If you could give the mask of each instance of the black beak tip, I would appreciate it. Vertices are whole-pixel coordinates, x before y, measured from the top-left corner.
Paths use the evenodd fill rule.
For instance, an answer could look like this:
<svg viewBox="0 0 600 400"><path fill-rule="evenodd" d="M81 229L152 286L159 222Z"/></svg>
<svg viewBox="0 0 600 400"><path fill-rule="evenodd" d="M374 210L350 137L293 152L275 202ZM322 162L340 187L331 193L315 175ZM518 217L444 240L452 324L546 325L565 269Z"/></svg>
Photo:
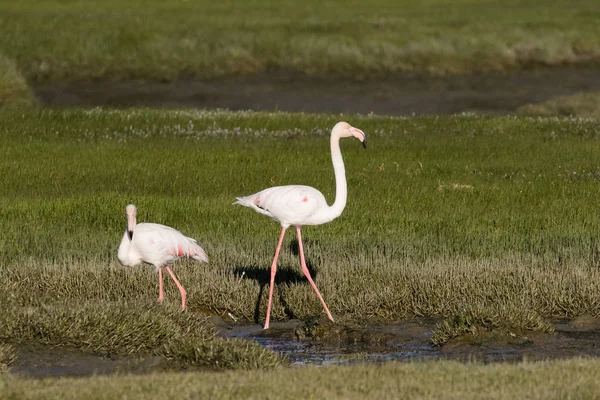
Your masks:
<svg viewBox="0 0 600 400"><path fill-rule="evenodd" d="M133 231L129 230L128 229L127 234L129 238L129 240L132 240L133 235Z"/></svg>
<svg viewBox="0 0 600 400"><path fill-rule="evenodd" d="M364 149L368 148L367 147L367 145L366 136L362 143Z"/></svg>

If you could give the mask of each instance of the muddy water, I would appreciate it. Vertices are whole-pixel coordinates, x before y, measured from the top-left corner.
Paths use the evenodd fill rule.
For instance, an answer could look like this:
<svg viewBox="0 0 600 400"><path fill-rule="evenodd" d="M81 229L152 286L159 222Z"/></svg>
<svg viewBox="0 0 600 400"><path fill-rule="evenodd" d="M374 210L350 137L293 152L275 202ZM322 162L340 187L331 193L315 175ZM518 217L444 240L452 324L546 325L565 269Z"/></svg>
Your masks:
<svg viewBox="0 0 600 400"><path fill-rule="evenodd" d="M393 115L432 114L451 114L463 112L473 112L485 114L502 114L511 113L523 104L541 102L557 96L586 92L600 91L600 75L597 68L554 68L514 72L509 74L491 73L438 77L411 75L399 75L360 81L347 81L314 78L286 73L267 73L248 76L222 78L210 80L182 79L171 82L128 81L124 82L84 81L38 84L34 86L35 94L43 106L58 107L82 107L97 106L120 107L196 108L209 109L224 108L234 110L271 110L331 113L370 113Z"/></svg>
<svg viewBox="0 0 600 400"><path fill-rule="evenodd" d="M529 332L512 333L507 335L492 332L475 337L465 336L451 340L443 346L435 346L430 342L434 324L433 320L413 320L387 324L373 324L355 327L346 327L323 321L305 323L298 321L291 321L283 323L274 323L268 331L263 331L260 325L234 324L220 324L219 329L224 336L250 339L256 341L266 347L288 356L292 363L297 365L312 364L343 364L361 362L376 362L436 359L474 360L484 362L493 362L548 359L581 356L600 356L600 323L592 317L582 317L572 321L555 321L556 332L552 334Z"/></svg>
<svg viewBox="0 0 600 400"><path fill-rule="evenodd" d="M433 346L430 341L435 322L429 319L396 321L392 323L374 323L352 326L331 323L327 320L274 322L267 332L258 324L232 322L214 316L213 321L222 336L256 341L265 347L288 356L293 366L368 363L433 359L447 359L486 362L504 362L576 357L581 356L600 357L600 321L588 316L584 316L571 321L555 321L556 332L552 334L525 332L503 335L492 332L475 337L465 336L453 339L443 346ZM16 361L11 367L11 373L34 378L53 376L83 376L119 373L144 373L162 371L199 370L157 356L139 357L117 357L107 354L92 354L69 348L51 348L38 346L18 348Z"/></svg>

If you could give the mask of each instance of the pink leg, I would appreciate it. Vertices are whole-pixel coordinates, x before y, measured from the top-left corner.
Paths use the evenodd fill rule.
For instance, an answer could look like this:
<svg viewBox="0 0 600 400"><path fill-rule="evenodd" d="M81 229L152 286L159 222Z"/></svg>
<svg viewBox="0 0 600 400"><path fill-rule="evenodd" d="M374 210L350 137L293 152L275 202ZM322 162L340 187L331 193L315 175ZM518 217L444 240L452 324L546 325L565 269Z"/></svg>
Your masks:
<svg viewBox="0 0 600 400"><path fill-rule="evenodd" d="M186 297L187 293L183 287L177 279L172 271L169 266L166 266L167 271L177 286L180 292L182 299L182 310L185 310L186 306Z"/></svg>
<svg viewBox="0 0 600 400"><path fill-rule="evenodd" d="M158 269L159 279L159 296L158 300L159 302L163 302L164 300L163 281L162 267Z"/></svg>
<svg viewBox="0 0 600 400"><path fill-rule="evenodd" d="M316 293L329 319L333 321L332 315L331 314L319 291L311 277L308 269L306 265L305 260L302 241L301 236L301 227L296 227L300 253L302 271L308 280L310 284Z"/></svg>
<svg viewBox="0 0 600 400"><path fill-rule="evenodd" d="M280 251L281 246L285 235L286 228L282 228L278 244L272 264L271 269L270 285L269 290L268 304L266 318L265 322L264 329L268 329L269 327L270 315L271 309L275 275L276 275L276 267L278 258Z"/></svg>

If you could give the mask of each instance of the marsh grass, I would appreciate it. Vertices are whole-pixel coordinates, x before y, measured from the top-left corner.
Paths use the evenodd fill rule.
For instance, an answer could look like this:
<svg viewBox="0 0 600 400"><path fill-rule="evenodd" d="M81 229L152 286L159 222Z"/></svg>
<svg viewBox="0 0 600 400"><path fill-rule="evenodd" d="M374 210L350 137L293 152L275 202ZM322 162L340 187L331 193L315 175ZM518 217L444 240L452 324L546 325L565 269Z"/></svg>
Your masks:
<svg viewBox="0 0 600 400"><path fill-rule="evenodd" d="M510 70L531 67L598 63L600 55L600 29L597 22L599 16L596 0L539 2L510 0L500 4L492 0L446 2L438 0L415 2L378 0L369 4L355 0L346 2L342 8L338 2L312 0L301 4L293 1L267 0L246 3L230 1L175 1L151 2L138 0L125 3L116 0L69 2L54 0L42 3L27 0L0 4L0 50L16 61L19 69L29 81L105 79L142 79L165 80L193 76L203 78L282 71L315 76L361 79L393 73L410 72L444 74Z"/></svg>
<svg viewBox="0 0 600 400"><path fill-rule="evenodd" d="M589 93L579 93L571 95L557 97L541 103L529 104L519 107L517 113L521 115L540 116L568 116L600 119L600 93L591 92Z"/></svg>
<svg viewBox="0 0 600 400"><path fill-rule="evenodd" d="M285 364L285 359L253 342L218 338L215 331L207 322L205 317L200 317L190 313L183 313L174 307L136 302L109 302L80 297L70 301L55 301L33 306L21 307L11 304L0 317L0 339L21 345L36 343L52 346L71 346L87 351L123 355L142 355L151 354L192 365L228 369L272 368Z"/></svg>
<svg viewBox="0 0 600 400"><path fill-rule="evenodd" d="M550 333L555 332L552 324L545 320L538 314L530 310L492 310L491 307L487 309L462 311L446 319L436 325L431 338L432 343L436 345L443 345L449 340L453 338L465 335L477 336L487 332L494 332L503 334L507 336L517 336L513 331L517 327L521 332L525 330Z"/></svg>
<svg viewBox="0 0 600 400"><path fill-rule="evenodd" d="M409 398L414 399L448 398L465 399L505 399L524 398L533 399L596 398L600 388L600 361L589 359L571 359L544 362L500 363L483 365L478 363L462 363L450 361L391 363L379 366L366 365L293 368L271 371L252 371L216 373L180 373L152 374L145 376L126 375L122 376L33 380L24 379L13 376L0 376L0 387L7 398L32 399L60 399L81 398L90 399L113 398L144 399L150 397L157 399L204 398L217 399L262 398L295 399L299 398L356 399L372 398L385 399Z"/></svg>
<svg viewBox="0 0 600 400"><path fill-rule="evenodd" d="M129 305L142 314L158 311L155 323L127 328L150 336L155 325L183 332L191 317L175 316L165 311L179 303L179 294L168 280L166 308L149 306L157 297L157 278L150 267L124 268L117 264L115 253L125 225L123 206L133 201L139 208L139 220L167 224L198 240L210 256L210 265L181 261L173 268L186 288L190 312L231 313L234 317L263 322L270 263L279 230L278 224L245 208L230 205L235 198L274 185L296 183L318 187L332 203L335 191L327 135L336 120L345 119L366 131L370 142L366 152L353 140L342 141L350 194L346 209L339 219L320 227L304 227L305 250L310 269L334 316L343 323L419 316L457 318L471 312L466 330L482 319L484 328L549 330L545 319L588 314L599 317L600 251L596 237L600 227L597 199L600 176L598 162L600 124L597 120L468 117L398 118L288 114L132 110L112 111L98 110L3 112L0 119L0 218L3 234L0 239L1 300L21 322L33 309L26 332L2 328L5 340L21 336L56 344L73 342L80 347L106 346L125 353L132 348L115 346L104 333L91 346L58 330L32 336L36 329L75 323L83 333L86 307L93 309L91 327L109 320L116 311L127 315ZM281 255L272 318L306 318L321 315L322 309L300 271L294 234L289 232ZM172 341L171 354L189 354L185 342ZM167 351L156 342L143 351ZM449 326L447 336L463 328ZM54 310L44 319L42 310Z"/></svg>

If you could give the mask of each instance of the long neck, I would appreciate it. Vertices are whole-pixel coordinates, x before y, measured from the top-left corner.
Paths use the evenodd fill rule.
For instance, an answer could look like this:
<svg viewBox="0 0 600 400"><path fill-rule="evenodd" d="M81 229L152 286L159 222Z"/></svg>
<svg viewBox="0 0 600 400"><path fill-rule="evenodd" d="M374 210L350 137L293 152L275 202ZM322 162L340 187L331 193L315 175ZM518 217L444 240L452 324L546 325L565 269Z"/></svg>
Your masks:
<svg viewBox="0 0 600 400"><path fill-rule="evenodd" d="M347 199L347 186L345 174L345 168L339 144L339 136L336 134L332 134L330 140L331 154L335 177L336 185L336 193L335 200L332 206L329 207L330 213L340 216L345 207Z"/></svg>

